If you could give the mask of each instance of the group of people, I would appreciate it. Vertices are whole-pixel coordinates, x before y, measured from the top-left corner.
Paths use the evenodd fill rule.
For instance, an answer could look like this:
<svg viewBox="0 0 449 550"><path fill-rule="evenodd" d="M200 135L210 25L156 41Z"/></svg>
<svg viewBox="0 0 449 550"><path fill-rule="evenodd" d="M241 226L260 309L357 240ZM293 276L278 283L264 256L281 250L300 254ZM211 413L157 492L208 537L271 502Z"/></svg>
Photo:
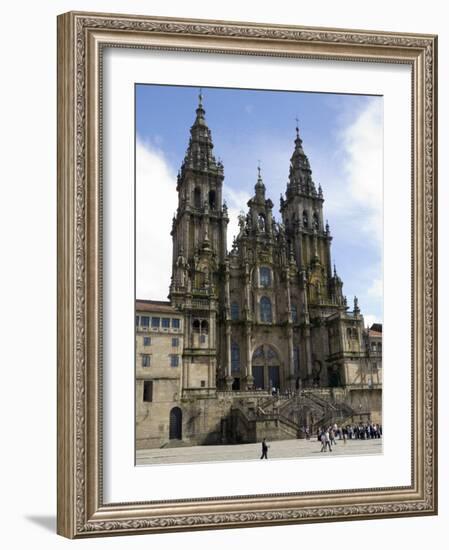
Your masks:
<svg viewBox="0 0 449 550"><path fill-rule="evenodd" d="M319 428L317 431L317 441L321 443L321 452L332 452L332 447L337 444L337 439L345 444L348 439L368 440L369 439L378 439L382 437L382 425L375 423L348 424L340 428L336 423L326 428ZM262 452L261 459L267 459L269 446L265 438L262 440ZM306 439L310 439L310 430L305 426L304 431Z"/></svg>
<svg viewBox="0 0 449 550"><path fill-rule="evenodd" d="M361 423L358 425L348 425L341 427L335 424L326 428L321 428L317 430L317 439L321 444L321 452L332 451L332 446L337 444L337 439L346 443L347 439L357 439L362 440L382 438L382 425L371 423ZM308 430L305 430L307 440L309 439Z"/></svg>

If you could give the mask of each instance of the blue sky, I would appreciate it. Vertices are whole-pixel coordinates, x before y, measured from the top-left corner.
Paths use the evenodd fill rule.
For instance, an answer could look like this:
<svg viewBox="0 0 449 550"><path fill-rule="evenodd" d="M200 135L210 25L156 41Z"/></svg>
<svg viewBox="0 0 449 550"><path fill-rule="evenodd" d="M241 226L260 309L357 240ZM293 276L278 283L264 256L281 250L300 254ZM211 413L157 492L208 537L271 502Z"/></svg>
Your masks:
<svg viewBox="0 0 449 550"><path fill-rule="evenodd" d="M324 218L328 219L333 237L332 258L344 283L343 289L350 306L356 294L367 321L382 320L382 173L383 102L381 97L312 93L203 88L203 101L208 125L212 133L215 154L224 164L224 195L230 210L229 249L240 209L246 211L246 202L253 194L259 160L268 196L273 200L275 217L280 221L279 197L286 189L290 158L293 151L297 116L304 149L309 158L315 183L321 183L324 195ZM137 245L137 298L166 299L171 267L171 240L163 233L168 231L176 205L175 179L185 153L198 101L198 88L150 85L136 85ZM159 266L158 272L150 275L155 265ZM155 236L156 223L160 229Z"/></svg>

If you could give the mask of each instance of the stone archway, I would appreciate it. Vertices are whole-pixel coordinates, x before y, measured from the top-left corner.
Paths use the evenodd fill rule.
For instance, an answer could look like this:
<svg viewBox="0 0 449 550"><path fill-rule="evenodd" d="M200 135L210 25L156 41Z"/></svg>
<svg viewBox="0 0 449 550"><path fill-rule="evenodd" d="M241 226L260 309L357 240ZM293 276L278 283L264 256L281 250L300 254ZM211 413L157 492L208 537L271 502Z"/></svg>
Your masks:
<svg viewBox="0 0 449 550"><path fill-rule="evenodd" d="M170 410L169 425L169 440L175 439L182 440L182 411L179 407L175 407Z"/></svg>
<svg viewBox="0 0 449 550"><path fill-rule="evenodd" d="M255 349L252 356L252 374L254 378L254 387L257 389L263 389L271 391L274 387L278 392L281 388L280 369L280 360L277 351L271 346L267 344L263 344Z"/></svg>

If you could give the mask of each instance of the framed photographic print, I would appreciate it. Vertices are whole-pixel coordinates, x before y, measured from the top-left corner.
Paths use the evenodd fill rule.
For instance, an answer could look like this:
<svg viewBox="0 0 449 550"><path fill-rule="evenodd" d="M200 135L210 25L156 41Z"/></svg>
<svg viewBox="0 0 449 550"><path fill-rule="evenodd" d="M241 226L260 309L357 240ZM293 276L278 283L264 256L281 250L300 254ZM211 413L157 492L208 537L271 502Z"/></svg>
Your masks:
<svg viewBox="0 0 449 550"><path fill-rule="evenodd" d="M436 36L86 13L67 13L58 18L58 533L73 538L91 536L435 514L437 510L436 417Z"/></svg>

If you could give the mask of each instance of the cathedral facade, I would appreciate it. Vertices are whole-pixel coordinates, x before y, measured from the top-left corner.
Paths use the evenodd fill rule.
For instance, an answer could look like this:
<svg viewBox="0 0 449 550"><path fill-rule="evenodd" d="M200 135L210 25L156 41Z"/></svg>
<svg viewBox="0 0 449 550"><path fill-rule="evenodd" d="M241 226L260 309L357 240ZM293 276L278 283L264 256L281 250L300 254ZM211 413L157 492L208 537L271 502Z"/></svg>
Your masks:
<svg viewBox="0 0 449 550"><path fill-rule="evenodd" d="M174 392L164 392L166 407L156 407L157 397L143 404L139 380L151 379L152 388L165 377L140 368L137 359L137 438L139 447L159 446L174 438L192 444L259 440L264 436L277 439L301 435L305 427L312 429L321 422L347 419L380 421L381 415L381 333L376 332L376 350L374 354L369 336L375 333L366 329L356 296L350 309L343 293L343 284L331 259L331 230L323 215L324 192L313 181L311 168L297 127L292 151L287 187L280 199L280 223L273 216L273 202L269 197L259 168L255 179L254 194L247 204L247 213L239 215L239 232L229 251L227 241L228 211L223 198L224 166L215 158L211 132L207 125L201 94L187 150L177 178L178 205L171 232L173 240L172 275L166 307L182 319L182 341ZM137 339L141 328L139 309L152 316L152 301L137 301ZM174 419L172 412L176 407L178 418Z"/></svg>

